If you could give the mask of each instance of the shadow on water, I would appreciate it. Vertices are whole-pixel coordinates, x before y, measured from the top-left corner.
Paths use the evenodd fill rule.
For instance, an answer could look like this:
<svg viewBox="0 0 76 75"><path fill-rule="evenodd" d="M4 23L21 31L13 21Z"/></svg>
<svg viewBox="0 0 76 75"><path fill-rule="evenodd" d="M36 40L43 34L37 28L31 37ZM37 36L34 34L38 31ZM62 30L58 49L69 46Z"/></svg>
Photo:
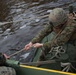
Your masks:
<svg viewBox="0 0 76 75"><path fill-rule="evenodd" d="M7 21L8 22L12 21L12 23L2 25L2 27L0 24L0 52L1 52L5 53L9 55L17 51L22 49L25 45L25 44L29 43L32 38L41 30L48 21L48 17L43 17L41 16L47 15L49 14L49 10L50 10L56 7L61 7L67 10L68 6L71 4L75 5L76 6L75 0L1 0L0 5L0 21L3 22ZM23 52L14 57L13 58L17 60L23 61L26 56L30 54L27 52L28 54L25 54L26 52ZM29 56L27 60L24 61L29 61L29 60L33 53L32 53L30 57ZM20 58L21 56L22 60Z"/></svg>

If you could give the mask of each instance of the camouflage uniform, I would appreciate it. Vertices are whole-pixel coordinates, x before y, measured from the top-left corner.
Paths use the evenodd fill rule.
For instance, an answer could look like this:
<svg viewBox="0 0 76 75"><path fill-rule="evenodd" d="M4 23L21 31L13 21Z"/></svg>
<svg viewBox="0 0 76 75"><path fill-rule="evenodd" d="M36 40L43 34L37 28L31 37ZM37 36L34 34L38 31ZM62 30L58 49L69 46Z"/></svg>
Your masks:
<svg viewBox="0 0 76 75"><path fill-rule="evenodd" d="M0 75L16 75L16 73L14 69L10 67L0 66Z"/></svg>
<svg viewBox="0 0 76 75"><path fill-rule="evenodd" d="M50 56L51 59L51 57L55 60L56 58L57 60L60 59L60 60L63 59L65 62L74 61L76 60L76 56L75 55L76 54L76 50L75 50L76 49L76 21L72 19L68 18L67 22L65 24L62 28L59 34L55 34L55 32L53 31L53 28L52 25L49 24L49 25L46 26L44 29L40 31L40 33L34 39L33 38L31 42L34 44L35 43L39 42L40 43L42 42L43 43L43 47L45 49L45 53L47 53L46 55L46 60L50 60L47 58L48 57L49 53L48 53L50 49L51 53L50 53L51 56ZM53 58L53 55L55 55L56 53L55 51L51 51L52 47L62 46L67 49L65 49L65 52L60 55L60 57L58 56L58 57ZM64 17L64 19L61 19L61 15L60 15L60 17L58 17L58 19L57 20L58 22L55 22L53 21L54 20L54 18L52 19L51 20L54 22L55 25L57 26L57 24L59 25L59 24L61 24L62 21L62 24L64 24L63 22L64 21L64 19L66 20L67 19L67 16L66 15L64 16L62 13L63 16L62 17ZM58 63L57 64L48 65L49 68L51 68L51 69L57 69L57 70L60 70L60 67L57 67L61 65L58 65ZM43 67L47 67L47 65L42 65ZM57 37L55 39L54 38L57 35ZM75 41L75 46L74 46L74 41ZM50 14L52 17L53 13L52 14ZM55 13L59 13L57 11ZM53 33L54 32L54 35L52 35ZM71 42L73 42L72 45ZM60 19L62 20L60 21ZM60 23L58 23L59 21ZM51 37L53 37L52 39ZM39 51L38 53L40 53ZM59 15L56 15L59 16ZM45 39L47 39L45 40ZM38 55L40 55L38 54ZM60 13L61 14L61 13ZM65 13L64 13L65 14ZM66 17L65 16L66 16ZM59 18L60 18L60 19ZM57 23L57 24L56 23ZM39 50L40 50L40 49ZM48 50L48 51L47 50ZM59 53L60 54L60 53ZM36 58L37 59L37 58Z"/></svg>
<svg viewBox="0 0 76 75"><path fill-rule="evenodd" d="M68 42L68 40L75 40L76 38L76 32L75 34L76 30L76 21L72 19L69 19L67 25L66 26L56 39L53 43L53 45L51 46L51 41L44 43L43 47L46 49L51 49L51 47L56 45L62 45ZM32 43L35 44L33 43L41 42L43 38L53 31L52 26L51 25L47 25L36 37L32 39Z"/></svg>
<svg viewBox="0 0 76 75"><path fill-rule="evenodd" d="M11 67L7 67L6 64L7 66L6 61L7 60L3 53L0 53L0 75L16 75L16 73L15 69Z"/></svg>

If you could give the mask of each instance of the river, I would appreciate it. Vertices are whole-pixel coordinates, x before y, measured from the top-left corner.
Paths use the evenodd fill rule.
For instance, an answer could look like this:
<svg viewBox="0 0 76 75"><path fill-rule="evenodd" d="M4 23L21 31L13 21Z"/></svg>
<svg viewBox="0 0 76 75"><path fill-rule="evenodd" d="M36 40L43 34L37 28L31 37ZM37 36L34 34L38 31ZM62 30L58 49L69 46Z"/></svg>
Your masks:
<svg viewBox="0 0 76 75"><path fill-rule="evenodd" d="M5 23L6 24L1 25L3 24L0 24L0 52L6 53L7 55L11 55L11 54L16 52L17 51L22 50L20 49L24 48L25 45L30 42L33 37L44 27L44 24L45 26L47 22L48 24L48 17L45 15L48 15L51 10L56 7L61 7L65 9L67 12L68 10L69 5L74 5L75 8L73 9L76 10L76 0L1 0L0 3L0 21L1 23ZM29 51L25 52L27 51L25 51L13 57L12 58L16 60L22 61L26 60L24 61L30 61L31 57L32 56L27 56L30 55L28 54L33 55L33 51L32 53L33 50ZM10 23L6 23L7 22L12 22Z"/></svg>

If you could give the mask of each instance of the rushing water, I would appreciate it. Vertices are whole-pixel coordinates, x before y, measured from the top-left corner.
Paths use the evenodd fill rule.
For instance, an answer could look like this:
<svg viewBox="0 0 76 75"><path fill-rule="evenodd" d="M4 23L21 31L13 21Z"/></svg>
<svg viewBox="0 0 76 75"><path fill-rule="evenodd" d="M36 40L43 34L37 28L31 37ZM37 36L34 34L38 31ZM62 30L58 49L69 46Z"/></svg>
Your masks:
<svg viewBox="0 0 76 75"><path fill-rule="evenodd" d="M76 0L1 0L0 3L0 22L1 20L0 27L0 52L7 53L5 54L9 55L24 48L25 44L29 43L34 36L39 32L48 21L48 17L46 16L45 18L45 15L48 15L51 10L56 7L61 7L65 9L67 12L68 10L69 5L72 5L70 4L74 5L76 11ZM27 59L25 58L29 56L28 55L33 51L29 52L27 50L27 54L24 53L26 53L25 51L23 52L18 55L12 58L14 58L18 60ZM10 23L5 23L7 22L12 22ZM29 61L30 57L29 58L27 61ZM4 23L6 24L1 24Z"/></svg>

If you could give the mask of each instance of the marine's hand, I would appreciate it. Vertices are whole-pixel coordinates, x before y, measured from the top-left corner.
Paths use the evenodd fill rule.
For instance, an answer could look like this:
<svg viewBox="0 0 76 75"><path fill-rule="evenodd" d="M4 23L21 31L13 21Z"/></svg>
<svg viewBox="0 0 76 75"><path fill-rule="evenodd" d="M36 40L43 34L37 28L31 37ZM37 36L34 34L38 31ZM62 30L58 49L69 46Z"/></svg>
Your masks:
<svg viewBox="0 0 76 75"><path fill-rule="evenodd" d="M34 46L32 47L38 48L43 46L43 44L41 43L36 43L32 45Z"/></svg>
<svg viewBox="0 0 76 75"><path fill-rule="evenodd" d="M30 49L30 46L31 48L33 44L32 43L31 41L29 44L25 45L24 50L26 50Z"/></svg>
<svg viewBox="0 0 76 75"><path fill-rule="evenodd" d="M4 53L3 55L4 55L6 59L7 59L11 58Z"/></svg>

